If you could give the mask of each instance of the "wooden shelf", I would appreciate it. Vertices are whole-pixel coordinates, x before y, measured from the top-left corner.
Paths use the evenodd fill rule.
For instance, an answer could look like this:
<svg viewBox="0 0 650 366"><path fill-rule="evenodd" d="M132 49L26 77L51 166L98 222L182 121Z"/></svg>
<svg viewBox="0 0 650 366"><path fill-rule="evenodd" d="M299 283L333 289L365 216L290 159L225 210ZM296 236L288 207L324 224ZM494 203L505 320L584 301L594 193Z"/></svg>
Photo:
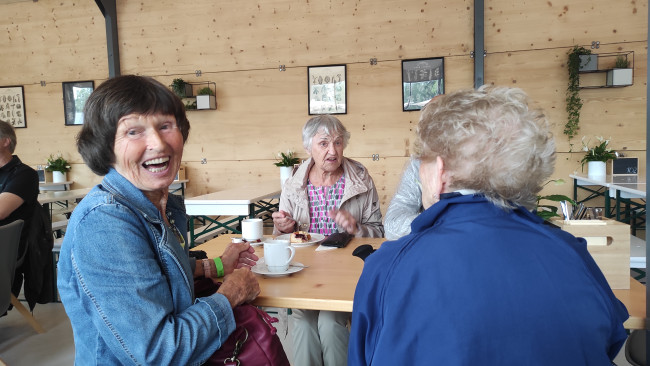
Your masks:
<svg viewBox="0 0 650 366"><path fill-rule="evenodd" d="M188 82L187 84L191 85L193 92L192 91L193 96L189 97L182 98L182 99L187 111L212 110L216 110L217 106L216 99L216 82L206 81L204 82ZM211 89L214 95L196 95L198 91L206 87ZM206 100L199 100L199 98L203 98Z"/></svg>
<svg viewBox="0 0 650 366"><path fill-rule="evenodd" d="M603 53L590 55L596 57L597 68L594 70L580 70L578 73L584 75L589 74L607 74L604 83L600 82L594 85L579 86L582 89L620 88L633 85L634 51L624 51L626 52ZM618 84L614 84L614 80L620 78L620 73L617 77L613 76L620 71L631 70L627 75L630 80L630 83ZM615 68L616 58L623 56L628 63L628 68L626 69Z"/></svg>

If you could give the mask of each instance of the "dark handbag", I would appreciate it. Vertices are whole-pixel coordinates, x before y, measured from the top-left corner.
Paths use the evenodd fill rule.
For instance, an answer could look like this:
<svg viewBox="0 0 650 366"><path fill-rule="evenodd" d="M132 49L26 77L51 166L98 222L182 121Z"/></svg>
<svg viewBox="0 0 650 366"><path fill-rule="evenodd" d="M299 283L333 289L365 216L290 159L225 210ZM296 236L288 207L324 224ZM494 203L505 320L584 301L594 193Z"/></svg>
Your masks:
<svg viewBox="0 0 650 366"><path fill-rule="evenodd" d="M321 245L326 246L341 248L345 247L350 242L353 237L354 236L346 232L337 232L339 233L334 233L329 236L322 242L321 241Z"/></svg>
<svg viewBox="0 0 650 366"><path fill-rule="evenodd" d="M271 323L278 322L277 318L272 317L260 309L250 304L242 304L233 309L236 325L236 329L222 345L204 364L211 366L237 366L290 366L276 329ZM209 296L217 291L219 286L214 284L210 279L201 278L195 280L195 292L197 297Z"/></svg>

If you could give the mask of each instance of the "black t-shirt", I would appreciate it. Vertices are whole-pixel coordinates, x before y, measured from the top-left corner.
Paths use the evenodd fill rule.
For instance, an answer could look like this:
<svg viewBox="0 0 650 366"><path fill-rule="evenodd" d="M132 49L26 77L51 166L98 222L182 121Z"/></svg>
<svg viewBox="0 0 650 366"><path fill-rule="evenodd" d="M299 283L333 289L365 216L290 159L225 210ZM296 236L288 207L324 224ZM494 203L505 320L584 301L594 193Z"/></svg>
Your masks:
<svg viewBox="0 0 650 366"><path fill-rule="evenodd" d="M0 169L0 193L9 192L21 197L25 202L15 210L6 218L0 221L0 226L5 225L19 219L25 220L25 227L27 227L28 222L32 215L34 204L38 200L39 186L39 181L37 172L30 167L22 163L18 157L14 155L11 161Z"/></svg>

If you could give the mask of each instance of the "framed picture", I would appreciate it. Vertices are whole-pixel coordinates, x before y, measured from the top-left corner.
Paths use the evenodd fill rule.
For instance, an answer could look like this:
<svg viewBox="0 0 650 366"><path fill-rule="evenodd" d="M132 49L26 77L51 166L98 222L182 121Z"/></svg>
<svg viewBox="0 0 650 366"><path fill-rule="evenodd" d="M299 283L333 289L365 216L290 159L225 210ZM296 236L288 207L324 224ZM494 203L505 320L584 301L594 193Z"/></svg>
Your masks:
<svg viewBox="0 0 650 366"><path fill-rule="evenodd" d="M403 111L419 111L430 100L437 95L444 94L444 58L440 57L438 58L429 58L406 60L402 60L402 77Z"/></svg>
<svg viewBox="0 0 650 366"><path fill-rule="evenodd" d="M65 125L82 125L84 118L83 110L86 101L94 89L94 81L80 81L78 82L62 82L63 89L64 103Z"/></svg>
<svg viewBox="0 0 650 366"><path fill-rule="evenodd" d="M308 83L309 115L326 114L347 114L346 75L346 65L327 65L325 66L308 66Z"/></svg>
<svg viewBox="0 0 650 366"><path fill-rule="evenodd" d="M24 98L24 91L23 86L9 86L5 87L0 87L0 119L11 124L15 128L26 128L26 122Z"/></svg>

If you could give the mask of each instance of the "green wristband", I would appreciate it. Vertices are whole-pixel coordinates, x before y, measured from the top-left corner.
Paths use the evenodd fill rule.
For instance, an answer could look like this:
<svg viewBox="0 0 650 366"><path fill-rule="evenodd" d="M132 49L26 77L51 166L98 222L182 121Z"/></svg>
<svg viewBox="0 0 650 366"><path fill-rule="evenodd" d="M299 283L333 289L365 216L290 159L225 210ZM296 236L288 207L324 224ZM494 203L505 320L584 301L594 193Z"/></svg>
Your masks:
<svg viewBox="0 0 650 366"><path fill-rule="evenodd" d="M216 257L218 258L214 258L215 265L217 270L217 273L218 277L223 277L224 275L224 267L222 261L220 257Z"/></svg>

